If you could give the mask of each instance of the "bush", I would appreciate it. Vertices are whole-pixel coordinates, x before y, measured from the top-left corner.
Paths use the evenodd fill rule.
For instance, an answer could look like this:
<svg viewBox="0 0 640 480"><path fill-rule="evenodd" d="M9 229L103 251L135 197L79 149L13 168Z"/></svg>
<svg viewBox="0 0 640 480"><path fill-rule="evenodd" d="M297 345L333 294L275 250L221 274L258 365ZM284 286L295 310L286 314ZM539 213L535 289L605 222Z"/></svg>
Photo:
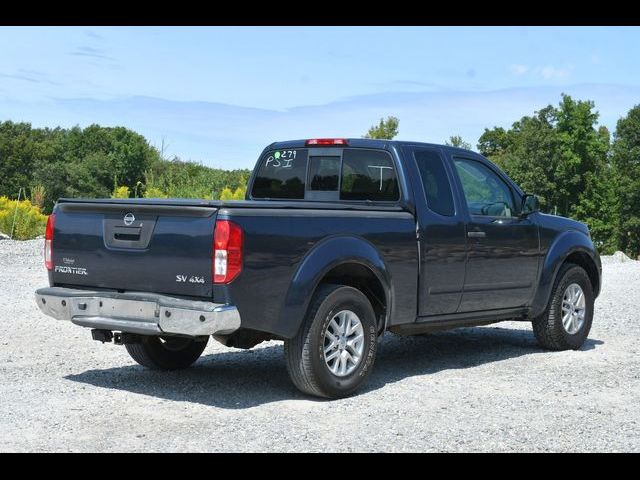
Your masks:
<svg viewBox="0 0 640 480"><path fill-rule="evenodd" d="M233 192L230 188L226 187L222 190L222 191L220 195L220 200L233 200L234 196Z"/></svg>
<svg viewBox="0 0 640 480"><path fill-rule="evenodd" d="M168 196L160 189L156 187L150 187L145 190L144 194L144 198L168 198Z"/></svg>
<svg viewBox="0 0 640 480"><path fill-rule="evenodd" d="M241 186L233 191L230 187L225 187L222 191L220 195L220 200L244 200L245 198L246 188Z"/></svg>
<svg viewBox="0 0 640 480"><path fill-rule="evenodd" d="M12 224L13 226L13 239L23 240L32 239L39 235L43 235L46 227L47 216L41 213L39 208L35 206L28 200L24 200L19 202L5 197L0 197L0 231L8 235L12 235Z"/></svg>
<svg viewBox="0 0 640 480"><path fill-rule="evenodd" d="M116 188L115 188L112 194L112 198L121 199L125 199L130 197L129 187L125 186L121 186Z"/></svg>
<svg viewBox="0 0 640 480"><path fill-rule="evenodd" d="M233 195L233 199L236 200L244 200L246 195L246 187L239 186L235 191Z"/></svg>

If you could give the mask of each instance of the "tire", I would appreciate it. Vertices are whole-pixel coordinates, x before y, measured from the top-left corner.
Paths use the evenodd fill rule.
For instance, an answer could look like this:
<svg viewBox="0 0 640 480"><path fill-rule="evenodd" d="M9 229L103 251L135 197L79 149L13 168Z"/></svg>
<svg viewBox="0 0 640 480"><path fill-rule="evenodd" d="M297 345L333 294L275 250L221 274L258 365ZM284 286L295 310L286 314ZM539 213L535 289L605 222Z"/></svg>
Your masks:
<svg viewBox="0 0 640 480"><path fill-rule="evenodd" d="M125 344L126 349L132 359L141 365L150 369L157 370L170 370L183 369L192 365L200 356L204 350L208 341L208 337L194 339L179 337L170 337L144 336L140 343L129 344Z"/></svg>
<svg viewBox="0 0 640 480"><path fill-rule="evenodd" d="M291 379L299 390L310 395L328 398L338 398L350 395L366 380L373 366L377 348L376 317L370 302L362 292L352 287L340 285L321 285L314 296L304 321L298 333L294 338L285 341L284 349L287 367ZM351 359L359 358L358 362L345 367L345 371L334 373L325 359L326 340L325 331L335 332L334 328L344 318L351 318L349 325L355 325L359 321L362 328L362 342L358 340L356 345L362 349L361 355L353 355L354 347L344 343L333 347L339 356L346 355ZM335 367L339 359L333 358L331 367ZM350 337L354 342L360 329ZM342 359L340 365L346 365L347 360ZM327 355L330 359L333 350Z"/></svg>
<svg viewBox="0 0 640 480"><path fill-rule="evenodd" d="M532 322L534 334L538 342L541 346L550 350L566 350L570 349L577 350L583 345L587 338L592 324L594 309L594 296L591 282L585 270L578 265L567 263L562 266L557 276L546 311ZM580 287L584 296L584 321L577 331L570 333L563 325L563 313L562 309L563 299L568 287L576 284Z"/></svg>

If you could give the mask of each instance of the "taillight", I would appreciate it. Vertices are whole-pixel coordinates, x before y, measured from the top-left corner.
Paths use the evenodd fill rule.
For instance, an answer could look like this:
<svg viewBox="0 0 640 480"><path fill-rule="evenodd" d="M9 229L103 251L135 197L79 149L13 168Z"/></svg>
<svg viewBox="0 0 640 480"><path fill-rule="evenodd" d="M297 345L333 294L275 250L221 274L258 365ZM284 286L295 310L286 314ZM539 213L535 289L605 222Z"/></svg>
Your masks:
<svg viewBox="0 0 640 480"><path fill-rule="evenodd" d="M347 145L348 143L347 139L341 138L320 138L316 139L310 139L306 140L306 145Z"/></svg>
<svg viewBox="0 0 640 480"><path fill-rule="evenodd" d="M55 214L51 214L48 218L46 226L45 235L45 244L44 253L45 265L48 271L53 269L52 252L52 248L53 236L55 220Z"/></svg>
<svg viewBox="0 0 640 480"><path fill-rule="evenodd" d="M242 269L243 243L243 232L240 226L228 220L217 220L215 226L213 251L213 282L218 284L223 283L229 283L238 276Z"/></svg>

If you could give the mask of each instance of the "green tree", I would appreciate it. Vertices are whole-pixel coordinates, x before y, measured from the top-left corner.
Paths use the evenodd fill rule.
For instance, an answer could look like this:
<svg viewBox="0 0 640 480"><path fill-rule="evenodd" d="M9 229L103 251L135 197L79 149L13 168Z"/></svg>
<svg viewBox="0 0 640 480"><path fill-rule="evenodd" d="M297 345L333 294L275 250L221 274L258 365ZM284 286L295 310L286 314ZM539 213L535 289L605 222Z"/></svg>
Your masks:
<svg viewBox="0 0 640 480"><path fill-rule="evenodd" d="M363 138L378 139L385 139L390 140L397 136L398 132L399 123L399 119L393 116L389 116L385 119L381 118L378 124L370 127L367 133Z"/></svg>
<svg viewBox="0 0 640 480"><path fill-rule="evenodd" d="M604 164L595 172L589 172L585 175L586 179L586 187L580 196L578 204L575 208L575 217L588 224L594 243L601 254L611 254L619 249L620 199L617 187L619 176L615 167L610 164Z"/></svg>
<svg viewBox="0 0 640 480"><path fill-rule="evenodd" d="M16 198L20 187L27 188L31 183L36 155L33 133L29 123L14 123L9 121L0 123L0 196L4 195L10 198Z"/></svg>
<svg viewBox="0 0 640 480"><path fill-rule="evenodd" d="M565 216L573 217L588 224L595 242L603 253L609 253L617 247L618 217L618 197L615 187L619 169L609 161L608 154L610 144L609 133L605 127L597 128L598 112L594 110L594 102L576 100L564 94L557 108L550 105L514 123L511 129L495 128L491 130L486 129L478 143L478 150L497 164L528 193L535 193L540 197L543 210Z"/></svg>
<svg viewBox="0 0 640 480"><path fill-rule="evenodd" d="M461 136L457 135L452 135L454 136L450 136L449 140L445 141L445 145L471 150L472 148L471 144L463 140Z"/></svg>
<svg viewBox="0 0 640 480"><path fill-rule="evenodd" d="M234 198L243 199L250 170L246 169L227 170L210 168L194 162L183 162L176 157L172 160L163 159L155 148L151 147L143 136L123 127L102 127L94 124L83 129L77 126L69 129L57 128L33 129L29 123L0 122L0 194L15 199L20 187L32 187L37 185L38 200L44 212L50 212L56 200L62 197L110 197L117 187L126 187L133 196L173 197L214 199L219 197L224 187L229 187Z"/></svg>
<svg viewBox="0 0 640 480"><path fill-rule="evenodd" d="M609 136L607 130L601 131L596 128L597 120L599 115L597 111L593 111L594 103L590 101L574 101L569 95L564 95L557 111L557 121L556 128L558 135L558 161L556 165L555 177L558 181L560 206L563 212L568 215L575 214L578 200L587 189L591 178L605 171L606 157L609 147ZM582 218L577 217L581 220L587 220Z"/></svg>
<svg viewBox="0 0 640 480"><path fill-rule="evenodd" d="M104 127L92 125L84 129L77 127L69 129L33 129L29 123L0 122L0 195L15 197L19 188L37 184L43 187L44 197L42 201L43 211L50 212L57 198L78 196L93 197L109 196L114 187L114 177L133 191L143 176L143 172L159 161L158 152L150 146L144 137L123 127Z"/></svg>
<svg viewBox="0 0 640 480"><path fill-rule="evenodd" d="M608 152L598 157L593 169L588 171L584 175L584 190L580 193L578 202L573 211L575 217L588 224L595 244L601 254L610 254L618 249L618 234L620 214L620 198L617 188L619 181L619 174L616 167L610 162L610 156ZM606 127L602 126L597 130L603 145L610 145L610 134Z"/></svg>
<svg viewBox="0 0 640 480"><path fill-rule="evenodd" d="M536 194L540 197L542 210L553 212L557 204L555 180L553 176L554 154L557 141L554 127L556 112L553 106L547 106L530 117L526 116L514 123L511 129L506 131L502 128L486 129L478 143L478 150L498 165L527 192Z"/></svg>
<svg viewBox="0 0 640 480"><path fill-rule="evenodd" d="M486 130L480 138L478 144L479 151L503 168L525 191L540 195L543 209L566 216L575 214L581 196L588 186L590 176L596 172L604 172L609 144L608 136L596 128L598 116L592 101L577 101L564 94L558 107L548 106L530 116L526 116L513 124L511 129L507 131L501 128Z"/></svg>
<svg viewBox="0 0 640 480"><path fill-rule="evenodd" d="M480 138L477 145L478 149L482 155L489 157L494 157L503 156L506 152L510 145L510 134L501 127L494 127L494 129L490 130L486 128Z"/></svg>
<svg viewBox="0 0 640 480"><path fill-rule="evenodd" d="M618 173L617 178L617 188L620 198L620 204L617 236L620 248L635 259L640 253L640 105L636 105L622 118L617 123L612 150L611 163Z"/></svg>

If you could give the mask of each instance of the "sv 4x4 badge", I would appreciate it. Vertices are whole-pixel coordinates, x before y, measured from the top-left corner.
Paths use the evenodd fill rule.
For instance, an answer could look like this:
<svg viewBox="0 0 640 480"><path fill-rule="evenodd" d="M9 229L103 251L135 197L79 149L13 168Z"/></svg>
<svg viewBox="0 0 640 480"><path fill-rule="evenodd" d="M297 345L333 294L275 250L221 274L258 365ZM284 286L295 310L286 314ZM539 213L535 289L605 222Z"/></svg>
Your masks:
<svg viewBox="0 0 640 480"><path fill-rule="evenodd" d="M205 282L204 277L197 276L177 275L176 276L176 282L179 283L195 283L204 284Z"/></svg>

